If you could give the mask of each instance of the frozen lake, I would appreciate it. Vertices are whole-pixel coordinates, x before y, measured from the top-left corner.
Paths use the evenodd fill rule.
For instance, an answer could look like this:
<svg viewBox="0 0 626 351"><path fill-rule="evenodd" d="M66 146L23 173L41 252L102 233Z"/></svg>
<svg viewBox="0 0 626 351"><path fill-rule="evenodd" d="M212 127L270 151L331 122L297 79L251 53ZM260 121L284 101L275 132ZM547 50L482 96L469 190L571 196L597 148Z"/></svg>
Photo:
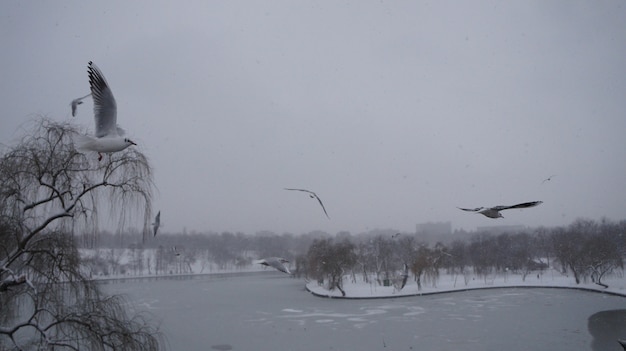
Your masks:
<svg viewBox="0 0 626 351"><path fill-rule="evenodd" d="M106 292L125 295L138 309L150 312L161 325L172 350L422 350L568 350L622 350L615 340L619 337L626 338L626 298L596 293L561 289L514 289L510 288L449 293L429 296L366 300L346 300L315 297L304 290L304 281L290 278L280 272L269 272L218 276L197 276L185 278L162 278L136 279L103 283Z"/></svg>

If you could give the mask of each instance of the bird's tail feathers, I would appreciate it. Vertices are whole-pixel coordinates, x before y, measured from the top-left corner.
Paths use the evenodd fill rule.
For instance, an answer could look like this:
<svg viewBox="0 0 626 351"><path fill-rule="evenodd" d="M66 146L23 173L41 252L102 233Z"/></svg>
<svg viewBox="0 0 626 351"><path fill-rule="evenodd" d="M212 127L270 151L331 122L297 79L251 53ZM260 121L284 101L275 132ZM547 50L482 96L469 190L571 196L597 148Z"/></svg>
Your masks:
<svg viewBox="0 0 626 351"><path fill-rule="evenodd" d="M78 151L91 151L91 146L92 146L94 142L94 138L91 137L86 135L81 134L77 134L72 137L75 147Z"/></svg>

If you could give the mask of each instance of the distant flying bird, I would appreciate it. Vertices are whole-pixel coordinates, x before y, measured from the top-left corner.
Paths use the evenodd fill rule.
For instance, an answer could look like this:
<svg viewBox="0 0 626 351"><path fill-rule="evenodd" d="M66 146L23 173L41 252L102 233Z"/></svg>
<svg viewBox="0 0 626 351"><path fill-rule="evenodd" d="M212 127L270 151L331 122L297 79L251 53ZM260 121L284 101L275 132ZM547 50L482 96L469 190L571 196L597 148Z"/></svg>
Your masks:
<svg viewBox="0 0 626 351"><path fill-rule="evenodd" d="M160 226L160 210L156 215L154 223L152 223L153 229L153 236L156 236L158 229Z"/></svg>
<svg viewBox="0 0 626 351"><path fill-rule="evenodd" d="M472 209L458 208L465 211L476 212L482 214L490 218L504 218L500 212L500 211L509 209L522 208L527 208L536 206L542 203L544 201L535 201L531 202L528 202L510 206L497 206L489 208L484 207L480 207Z"/></svg>
<svg viewBox="0 0 626 351"><path fill-rule="evenodd" d="M175 256L180 256L180 254L177 250L175 245L174 247L173 245L172 250L174 252Z"/></svg>
<svg viewBox="0 0 626 351"><path fill-rule="evenodd" d="M76 115L77 106L83 103L82 100L92 95L91 94L91 93L88 94L82 97L72 100L71 105L72 116L75 117Z"/></svg>
<svg viewBox="0 0 626 351"><path fill-rule="evenodd" d="M326 210L321 200L317 195L317 194L311 191L304 189L284 188L286 190L295 191L299 191L308 193L311 198L313 198L317 199L317 200L321 206L326 216L330 219Z"/></svg>
<svg viewBox="0 0 626 351"><path fill-rule="evenodd" d="M557 176L556 175L552 175L542 181L542 184L546 182L547 181L551 181L553 177Z"/></svg>
<svg viewBox="0 0 626 351"><path fill-rule="evenodd" d="M256 262L258 263L265 266L270 266L281 272L288 274L292 274L289 270L284 264L284 263L288 263L289 261L283 258L277 257L272 257L268 258L262 259Z"/></svg>
<svg viewBox="0 0 626 351"><path fill-rule="evenodd" d="M402 233L396 233L391 236L392 238L392 239L397 237Z"/></svg>
<svg viewBox="0 0 626 351"><path fill-rule="evenodd" d="M88 65L88 73L92 96L94 101L95 136L80 135L77 140L78 145L78 149L98 152L98 160L102 160L102 153L109 153L121 151L132 145L136 145L133 141L123 136L125 131L117 125L117 116L116 101L108 84L98 67L90 61Z"/></svg>

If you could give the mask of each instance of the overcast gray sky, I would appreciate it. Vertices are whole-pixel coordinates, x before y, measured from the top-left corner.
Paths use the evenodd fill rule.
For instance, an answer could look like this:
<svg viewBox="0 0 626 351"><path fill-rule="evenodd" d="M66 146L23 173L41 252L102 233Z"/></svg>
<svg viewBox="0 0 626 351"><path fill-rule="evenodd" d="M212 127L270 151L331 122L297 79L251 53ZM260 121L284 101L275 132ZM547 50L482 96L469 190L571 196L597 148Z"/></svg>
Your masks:
<svg viewBox="0 0 626 351"><path fill-rule="evenodd" d="M155 170L156 194L153 210L162 210L163 231L240 231L251 233L262 230L299 233L315 230L359 232L382 227L412 232L418 222L451 221L454 229L491 225L563 226L578 218L622 220L626 215L626 3L619 1L338 1L269 1L128 1L0 1L0 124L0 143L13 145L23 122L42 114L59 121L69 120L93 130L92 100L80 106L77 118L72 119L68 102L89 92L86 64L92 59L108 80L118 104L118 122L149 158ZM534 200L545 201L539 208L503 211L504 218L497 221L455 208L514 204ZM331 218L327 220L317 202L303 193L284 191L285 187L308 188L320 195Z"/></svg>

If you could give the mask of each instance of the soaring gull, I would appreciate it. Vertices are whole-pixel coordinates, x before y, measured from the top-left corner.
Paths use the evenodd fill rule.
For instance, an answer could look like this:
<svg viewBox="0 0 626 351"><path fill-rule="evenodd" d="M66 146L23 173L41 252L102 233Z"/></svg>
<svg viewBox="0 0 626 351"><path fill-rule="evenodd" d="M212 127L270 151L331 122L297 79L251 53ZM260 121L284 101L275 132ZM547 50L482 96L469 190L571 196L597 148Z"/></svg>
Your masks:
<svg viewBox="0 0 626 351"><path fill-rule="evenodd" d="M504 218L500 212L500 211L509 209L522 208L527 208L536 206L542 203L542 201L535 201L531 202L528 202L510 206L497 206L488 208L484 207L480 207L472 209L458 208L465 211L476 212L482 214L490 218Z"/></svg>
<svg viewBox="0 0 626 351"><path fill-rule="evenodd" d="M98 152L99 158L99 162L102 158L102 153L109 153L121 151L132 145L137 145L128 138L123 137L124 131L117 124L117 116L116 101L108 84L98 67L90 61L88 65L88 73L91 90L94 102L95 132L95 136L80 135L77 140L78 149Z"/></svg>
<svg viewBox="0 0 626 351"><path fill-rule="evenodd" d="M91 93L88 94L82 97L72 100L71 105L72 116L75 117L76 115L77 106L83 103L82 100L92 95L91 94Z"/></svg>
<svg viewBox="0 0 626 351"><path fill-rule="evenodd" d="M326 216L330 219L324 206L320 198L314 192L304 189L284 188L286 190L295 191L299 191L308 193L311 198L313 198L317 199L317 200L321 206Z"/></svg>
<svg viewBox="0 0 626 351"><path fill-rule="evenodd" d="M262 265L272 267L281 272L288 274L292 274L289 270L284 264L284 263L288 263L289 261L283 258L277 257L272 257L268 258L262 259L256 262Z"/></svg>
<svg viewBox="0 0 626 351"><path fill-rule="evenodd" d="M160 210L156 215L154 223L152 223L153 229L153 236L156 236L158 229L160 226Z"/></svg>
<svg viewBox="0 0 626 351"><path fill-rule="evenodd" d="M556 175L552 175L542 181L542 184L546 182L547 181L551 181L553 177L557 176Z"/></svg>

